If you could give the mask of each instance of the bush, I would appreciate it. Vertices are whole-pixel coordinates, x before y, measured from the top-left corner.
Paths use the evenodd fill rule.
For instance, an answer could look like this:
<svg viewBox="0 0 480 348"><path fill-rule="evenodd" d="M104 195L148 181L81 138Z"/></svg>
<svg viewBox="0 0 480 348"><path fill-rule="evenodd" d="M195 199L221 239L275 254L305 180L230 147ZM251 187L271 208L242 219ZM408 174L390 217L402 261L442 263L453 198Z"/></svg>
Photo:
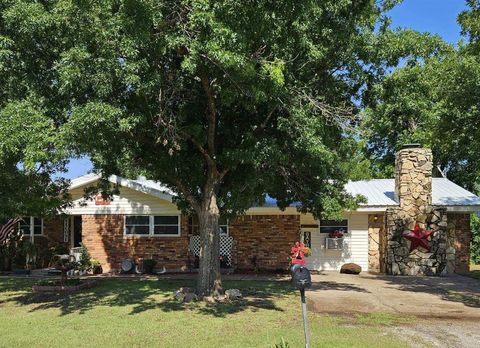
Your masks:
<svg viewBox="0 0 480 348"><path fill-rule="evenodd" d="M80 245L80 251L79 270L84 271L90 271L92 268L92 262L91 257L87 249L82 242Z"/></svg>
<svg viewBox="0 0 480 348"><path fill-rule="evenodd" d="M143 263L145 273L152 274L155 267L157 263L157 261L152 259L145 259Z"/></svg>
<svg viewBox="0 0 480 348"><path fill-rule="evenodd" d="M92 260L91 263L92 273L95 274L101 274L103 273L103 269L100 262L97 260Z"/></svg>
<svg viewBox="0 0 480 348"><path fill-rule="evenodd" d="M472 214L471 225L472 236L471 245L471 261L475 264L480 264L480 218L477 214Z"/></svg>

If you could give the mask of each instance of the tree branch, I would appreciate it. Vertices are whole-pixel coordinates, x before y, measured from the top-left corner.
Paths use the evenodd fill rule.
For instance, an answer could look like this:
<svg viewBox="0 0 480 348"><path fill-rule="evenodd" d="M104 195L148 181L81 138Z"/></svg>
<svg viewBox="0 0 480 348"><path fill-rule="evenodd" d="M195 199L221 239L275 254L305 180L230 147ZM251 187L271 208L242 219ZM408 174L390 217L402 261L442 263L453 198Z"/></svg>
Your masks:
<svg viewBox="0 0 480 348"><path fill-rule="evenodd" d="M216 106L214 93L212 88L211 83L207 77L203 76L201 80L203 88L207 97L207 113L206 113L208 125L207 136L208 152L210 156L213 160L215 157L215 146L216 124Z"/></svg>

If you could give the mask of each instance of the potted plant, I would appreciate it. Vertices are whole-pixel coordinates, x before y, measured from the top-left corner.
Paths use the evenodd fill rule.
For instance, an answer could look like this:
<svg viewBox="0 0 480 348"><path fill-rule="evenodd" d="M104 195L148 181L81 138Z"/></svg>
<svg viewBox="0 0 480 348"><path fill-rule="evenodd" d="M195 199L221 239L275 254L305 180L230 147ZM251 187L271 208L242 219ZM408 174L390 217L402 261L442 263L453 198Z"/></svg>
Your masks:
<svg viewBox="0 0 480 348"><path fill-rule="evenodd" d="M338 238L342 238L344 237L344 233L343 232L339 230L336 230L334 231L329 234L329 238L333 238L337 239Z"/></svg>
<svg viewBox="0 0 480 348"><path fill-rule="evenodd" d="M145 259L143 263L144 268L144 272L148 274L152 274L154 273L154 269L157 263L157 261L152 259Z"/></svg>
<svg viewBox="0 0 480 348"><path fill-rule="evenodd" d="M103 269L101 265L100 261L96 260L92 260L91 263L91 269L93 274L101 274L103 273Z"/></svg>
<svg viewBox="0 0 480 348"><path fill-rule="evenodd" d="M310 248L306 247L304 243L296 242L294 246L291 249L291 257L292 255L291 263L294 264L298 264L303 265L306 263L305 262L304 258L310 256L311 252Z"/></svg>

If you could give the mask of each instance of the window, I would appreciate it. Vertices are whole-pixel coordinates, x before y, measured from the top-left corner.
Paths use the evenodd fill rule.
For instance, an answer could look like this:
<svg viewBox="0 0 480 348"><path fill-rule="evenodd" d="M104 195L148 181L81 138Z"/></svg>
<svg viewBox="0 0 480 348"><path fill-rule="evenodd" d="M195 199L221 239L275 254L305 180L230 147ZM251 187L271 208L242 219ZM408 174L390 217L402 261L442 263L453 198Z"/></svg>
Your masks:
<svg viewBox="0 0 480 348"><path fill-rule="evenodd" d="M195 216L190 216L189 219L189 226L188 224L189 230L189 234L192 235L198 235L199 233L199 229L198 218ZM228 235L229 232L228 219L224 218L225 217L220 217L219 222L219 229L220 235Z"/></svg>
<svg viewBox="0 0 480 348"><path fill-rule="evenodd" d="M341 232L345 235L348 234L348 220L344 219L346 220L339 220L341 221L333 220L321 220L320 223L320 233L330 234L331 233L337 231Z"/></svg>
<svg viewBox="0 0 480 348"><path fill-rule="evenodd" d="M43 219L34 217L25 217L19 224L19 229L22 230L22 231L25 236L30 235L32 234L32 230L33 230L33 235L42 235L43 233Z"/></svg>
<svg viewBox="0 0 480 348"><path fill-rule="evenodd" d="M126 216L125 219L125 234L130 235L149 235L150 233L150 220L149 216Z"/></svg>
<svg viewBox="0 0 480 348"><path fill-rule="evenodd" d="M228 235L228 220L226 218L222 217L220 217L219 222L219 229L220 235Z"/></svg>
<svg viewBox="0 0 480 348"><path fill-rule="evenodd" d="M180 235L179 224L179 216L153 216L154 223L153 228L153 234L158 235Z"/></svg>
<svg viewBox="0 0 480 348"><path fill-rule="evenodd" d="M125 235L158 236L180 236L180 216L142 216L144 215L132 216L125 216Z"/></svg>

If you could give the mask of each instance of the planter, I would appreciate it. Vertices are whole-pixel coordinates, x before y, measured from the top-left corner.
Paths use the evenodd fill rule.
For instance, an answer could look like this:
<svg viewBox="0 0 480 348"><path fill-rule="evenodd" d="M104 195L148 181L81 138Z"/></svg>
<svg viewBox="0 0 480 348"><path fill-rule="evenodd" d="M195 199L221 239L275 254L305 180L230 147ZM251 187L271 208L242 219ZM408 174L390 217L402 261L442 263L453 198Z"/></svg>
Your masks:
<svg viewBox="0 0 480 348"><path fill-rule="evenodd" d="M64 285L66 286L58 285L36 285L32 286L32 291L37 292L74 292L86 289L91 288L97 285L97 282L93 280L88 280L90 281L85 281L77 285Z"/></svg>
<svg viewBox="0 0 480 348"><path fill-rule="evenodd" d="M146 259L148 260L144 260L143 264L144 272L148 274L152 274L154 273L154 269L157 263L156 261L151 259Z"/></svg>

